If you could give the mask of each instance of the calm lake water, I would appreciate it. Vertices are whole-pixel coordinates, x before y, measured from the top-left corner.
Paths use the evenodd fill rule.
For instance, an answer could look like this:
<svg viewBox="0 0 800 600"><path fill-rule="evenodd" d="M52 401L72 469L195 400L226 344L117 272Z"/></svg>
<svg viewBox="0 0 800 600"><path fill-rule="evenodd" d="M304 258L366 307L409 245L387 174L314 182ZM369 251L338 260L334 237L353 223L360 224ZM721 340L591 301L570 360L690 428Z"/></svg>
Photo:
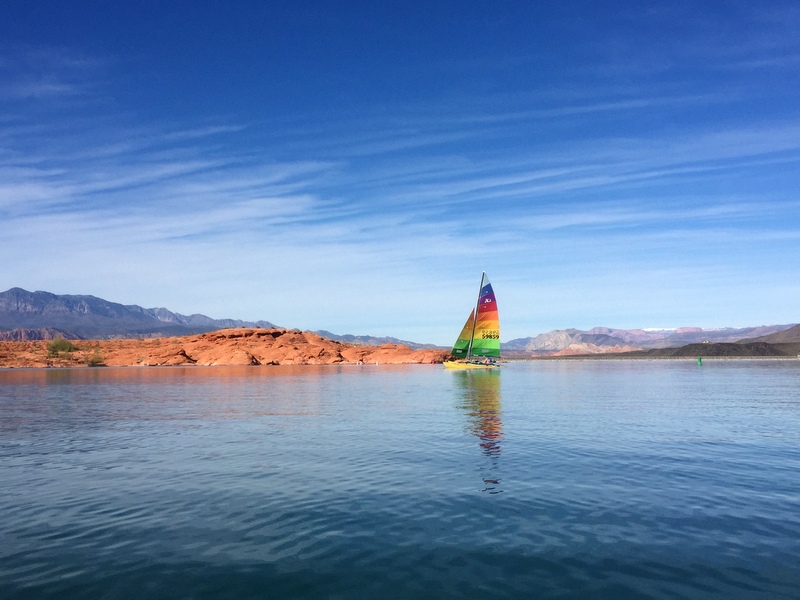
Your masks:
<svg viewBox="0 0 800 600"><path fill-rule="evenodd" d="M450 372L437 365L381 366L158 368L0 371L0 598L765 598L800 598L800 361L707 361L700 368L693 361L607 361L514 363L499 372Z"/></svg>

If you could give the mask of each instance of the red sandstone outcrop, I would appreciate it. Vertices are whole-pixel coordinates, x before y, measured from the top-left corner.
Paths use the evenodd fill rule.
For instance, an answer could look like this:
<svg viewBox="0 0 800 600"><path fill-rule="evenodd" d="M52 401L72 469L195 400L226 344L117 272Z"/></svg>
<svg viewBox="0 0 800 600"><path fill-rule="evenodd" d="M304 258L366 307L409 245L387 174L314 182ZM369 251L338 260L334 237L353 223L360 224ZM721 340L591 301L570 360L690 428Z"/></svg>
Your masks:
<svg viewBox="0 0 800 600"><path fill-rule="evenodd" d="M63 367L84 366L91 362L100 363L107 366L252 365L357 364L412 364L441 363L448 352L437 350L413 350L404 345L388 344L377 347L357 346L324 338L314 333L282 329L236 328L189 336L166 338L72 341L77 349L48 357L48 341L12 341L0 342L0 367Z"/></svg>

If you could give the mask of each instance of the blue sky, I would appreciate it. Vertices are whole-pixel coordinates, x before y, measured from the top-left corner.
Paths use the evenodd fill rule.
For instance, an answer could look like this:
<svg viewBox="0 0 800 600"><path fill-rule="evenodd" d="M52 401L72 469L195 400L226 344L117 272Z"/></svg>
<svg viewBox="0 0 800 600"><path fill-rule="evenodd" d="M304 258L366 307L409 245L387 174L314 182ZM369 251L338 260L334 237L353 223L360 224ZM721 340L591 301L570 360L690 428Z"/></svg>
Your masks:
<svg viewBox="0 0 800 600"><path fill-rule="evenodd" d="M474 301L481 272L486 270L498 295L503 341L569 327L709 327L796 323L800 301L800 9L795 2L502 2L293 2L215 3L14 2L0 21L0 286L98 296L119 302L229 318L264 319L289 327L397 337L420 342L453 343Z"/></svg>

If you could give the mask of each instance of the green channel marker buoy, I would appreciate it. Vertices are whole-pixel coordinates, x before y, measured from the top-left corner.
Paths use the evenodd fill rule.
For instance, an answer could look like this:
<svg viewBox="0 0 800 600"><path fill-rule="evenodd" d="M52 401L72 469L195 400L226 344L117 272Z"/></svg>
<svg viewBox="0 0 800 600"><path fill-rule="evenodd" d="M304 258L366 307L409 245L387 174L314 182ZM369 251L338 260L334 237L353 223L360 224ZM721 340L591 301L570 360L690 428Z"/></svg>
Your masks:
<svg viewBox="0 0 800 600"><path fill-rule="evenodd" d="M702 366L702 357L698 357L697 360L697 362L698 366Z"/></svg>

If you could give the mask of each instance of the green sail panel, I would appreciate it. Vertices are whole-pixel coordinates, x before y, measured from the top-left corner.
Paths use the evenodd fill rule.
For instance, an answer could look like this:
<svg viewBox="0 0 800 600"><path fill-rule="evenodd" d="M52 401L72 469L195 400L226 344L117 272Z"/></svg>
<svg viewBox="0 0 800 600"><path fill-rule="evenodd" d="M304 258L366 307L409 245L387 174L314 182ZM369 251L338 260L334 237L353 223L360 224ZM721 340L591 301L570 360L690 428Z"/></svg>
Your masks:
<svg viewBox="0 0 800 600"><path fill-rule="evenodd" d="M468 318L451 352L452 355L459 358L463 358L467 357L469 349L473 326L474 316L474 308Z"/></svg>

